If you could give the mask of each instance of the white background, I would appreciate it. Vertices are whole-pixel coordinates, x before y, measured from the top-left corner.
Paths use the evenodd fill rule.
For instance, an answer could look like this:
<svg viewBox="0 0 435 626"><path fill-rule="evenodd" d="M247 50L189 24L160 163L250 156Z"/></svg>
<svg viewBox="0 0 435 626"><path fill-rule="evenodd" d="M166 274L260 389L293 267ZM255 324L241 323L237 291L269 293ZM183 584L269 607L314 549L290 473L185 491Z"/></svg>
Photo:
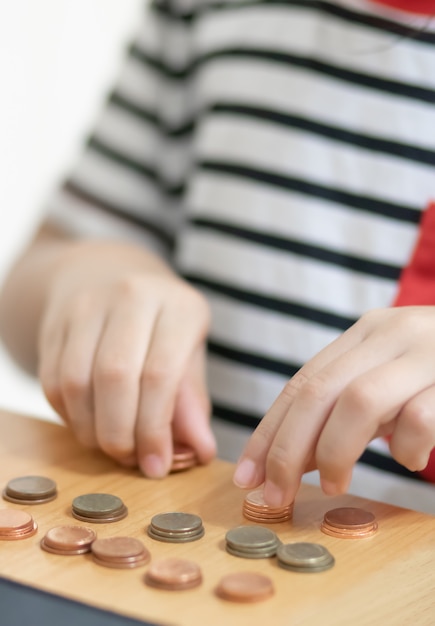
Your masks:
<svg viewBox="0 0 435 626"><path fill-rule="evenodd" d="M10 264L33 231L40 218L45 198L72 162L117 72L125 48L134 33L143 4L141 0L27 0L0 3L0 65L1 87L0 130L0 283ZM53 415L37 384L17 369L0 346L0 401L2 407L48 417Z"/></svg>

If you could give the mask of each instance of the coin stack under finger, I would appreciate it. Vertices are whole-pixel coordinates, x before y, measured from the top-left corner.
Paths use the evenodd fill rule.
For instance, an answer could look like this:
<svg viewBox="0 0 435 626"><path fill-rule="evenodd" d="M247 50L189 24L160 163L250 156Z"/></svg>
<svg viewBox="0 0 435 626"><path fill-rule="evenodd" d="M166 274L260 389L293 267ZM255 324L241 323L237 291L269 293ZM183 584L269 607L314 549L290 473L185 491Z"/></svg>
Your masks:
<svg viewBox="0 0 435 626"><path fill-rule="evenodd" d="M120 498L114 495L102 493L91 493L78 496L72 501L72 515L81 521L93 523L106 523L115 522L124 519L128 513L128 509Z"/></svg>
<svg viewBox="0 0 435 626"><path fill-rule="evenodd" d="M334 566L335 560L331 553L323 546L319 544L306 542L298 542L294 543L284 544L280 545L277 551L277 559L280 567L294 572L310 573L326 571Z"/></svg>
<svg viewBox="0 0 435 626"><path fill-rule="evenodd" d="M57 497L57 485L52 479L41 476L24 476L12 479L8 482L2 494L4 499L11 502L21 504L41 504L51 501Z"/></svg>
<svg viewBox="0 0 435 626"><path fill-rule="evenodd" d="M240 526L229 530L226 534L225 538L226 542L226 550L231 554L238 557L253 559L266 558L275 556L278 548L281 543L278 537L272 530L256 526Z"/></svg>
<svg viewBox="0 0 435 626"><path fill-rule="evenodd" d="M0 509L0 540L16 540L25 539L35 535L38 527L32 516L28 513L24 511L8 509Z"/></svg>
<svg viewBox="0 0 435 626"><path fill-rule="evenodd" d="M355 507L343 507L331 510L324 514L324 518L321 524L321 529L324 533L337 538L349 538L353 539L371 537L377 530L378 526L375 517L371 512Z"/></svg>
<svg viewBox="0 0 435 626"><path fill-rule="evenodd" d="M186 470L198 465L198 459L195 451L191 448L183 444L174 443L172 464L171 466L170 473L174 473Z"/></svg>
<svg viewBox="0 0 435 626"><path fill-rule="evenodd" d="M182 543L194 541L200 539L205 533L202 520L198 515L180 512L168 512L153 516L147 530L149 536L154 539L164 542Z"/></svg>
<svg viewBox="0 0 435 626"><path fill-rule="evenodd" d="M150 553L141 541L135 538L118 536L101 539L98 539L92 543L91 549L94 562L100 565L107 567L119 569L130 569L139 567L148 563L151 557Z"/></svg>
<svg viewBox="0 0 435 626"><path fill-rule="evenodd" d="M92 543L96 540L96 534L92 529L81 526L72 526L71 525L54 527L48 530L41 542L41 548L46 551L57 555L66 556L70 556L84 554L90 552Z"/></svg>
<svg viewBox="0 0 435 626"><path fill-rule="evenodd" d="M199 586L202 581L202 573L200 568L196 563L184 559L172 558L168 558L154 562L149 568L146 573L145 580L146 584L155 588L174 591L190 589Z"/></svg>
<svg viewBox="0 0 435 626"><path fill-rule="evenodd" d="M293 503L282 507L270 507L265 503L263 495L263 489L260 488L248 493L244 499L242 511L244 517L256 523L278 523L285 522L292 519L293 511Z"/></svg>

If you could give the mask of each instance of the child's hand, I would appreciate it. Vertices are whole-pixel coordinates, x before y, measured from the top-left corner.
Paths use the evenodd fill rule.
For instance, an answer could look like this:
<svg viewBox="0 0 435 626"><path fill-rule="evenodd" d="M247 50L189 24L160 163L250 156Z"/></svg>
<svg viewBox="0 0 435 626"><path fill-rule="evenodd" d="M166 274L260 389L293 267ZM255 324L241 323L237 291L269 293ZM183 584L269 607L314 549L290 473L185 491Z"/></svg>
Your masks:
<svg viewBox="0 0 435 626"><path fill-rule="evenodd" d="M235 475L236 485L252 488L265 482L264 496L269 505L278 506L294 500L303 472L318 467L324 492L331 495L345 492L349 485L353 467L371 439L383 435L392 435L389 443L392 457L412 471L423 469L435 444L435 307L425 306L375 310L366 314L352 327L308 362L287 384L251 437L239 462Z"/></svg>
<svg viewBox="0 0 435 626"><path fill-rule="evenodd" d="M162 261L140 249L121 244L89 242L73 244L62 259L47 290L46 304L42 315L39 337L39 377L48 399L56 411L70 424L78 439L87 446L98 447L121 463L129 466L138 464L144 473L151 477L161 477L167 473L171 464L173 438L195 448L201 462L208 462L215 455L215 442L209 426L209 402L205 379L204 346L209 326L209 312L207 303L201 295L171 272Z"/></svg>

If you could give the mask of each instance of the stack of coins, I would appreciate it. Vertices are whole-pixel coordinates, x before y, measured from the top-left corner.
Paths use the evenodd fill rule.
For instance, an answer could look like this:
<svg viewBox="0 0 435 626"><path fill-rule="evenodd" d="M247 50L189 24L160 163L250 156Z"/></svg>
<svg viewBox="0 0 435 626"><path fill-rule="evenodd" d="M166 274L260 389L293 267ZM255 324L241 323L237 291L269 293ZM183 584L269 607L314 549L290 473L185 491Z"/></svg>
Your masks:
<svg viewBox="0 0 435 626"><path fill-rule="evenodd" d="M335 560L331 554L324 546L315 543L301 542L280 545L277 551L277 558L279 566L285 569L296 572L308 572L312 573L325 571L333 567Z"/></svg>
<svg viewBox="0 0 435 626"><path fill-rule="evenodd" d="M195 451L191 448L183 444L174 443L173 452L173 458L171 467L170 472L173 473L189 469L197 465L198 463L198 459Z"/></svg>
<svg viewBox="0 0 435 626"><path fill-rule="evenodd" d="M98 539L92 543L91 549L94 561L98 564L107 567L119 569L129 569L139 567L148 563L151 557L149 552L140 540L130 537L108 537L110 538Z"/></svg>
<svg viewBox="0 0 435 626"><path fill-rule="evenodd" d="M147 571L145 578L146 584L155 588L173 591L190 589L199 586L202 581L202 574L201 570L197 564L191 561L175 558L168 558L156 562L151 565Z"/></svg>
<svg viewBox="0 0 435 626"><path fill-rule="evenodd" d="M37 525L32 516L28 512L17 510L1 509L0 512L0 540L16 540L25 539L34 535L37 531Z"/></svg>
<svg viewBox="0 0 435 626"><path fill-rule="evenodd" d="M226 550L231 554L238 557L254 559L274 557L281 542L276 534L270 529L254 526L239 526L228 531L225 536L226 544Z"/></svg>
<svg viewBox="0 0 435 626"><path fill-rule="evenodd" d="M363 509L352 507L343 507L328 511L324 516L321 526L321 530L326 534L340 538L364 538L372 536L377 530L377 523L373 514Z"/></svg>
<svg viewBox="0 0 435 626"><path fill-rule="evenodd" d="M279 508L271 507L265 503L263 495L263 489L260 488L248 493L244 500L242 512L245 518L257 523L279 523L287 521L291 519L293 514L293 503Z"/></svg>
<svg viewBox="0 0 435 626"><path fill-rule="evenodd" d="M41 542L41 548L48 552L58 555L65 556L78 555L90 552L92 543L96 540L96 533L91 529L80 526L59 526L49 529Z"/></svg>
<svg viewBox="0 0 435 626"><path fill-rule="evenodd" d="M154 539L165 542L181 543L194 541L200 539L205 533L202 520L198 515L180 512L170 512L155 515L152 519L147 531L149 536Z"/></svg>
<svg viewBox="0 0 435 626"><path fill-rule="evenodd" d="M250 603L264 600L270 597L274 594L274 588L272 580L268 577L254 572L242 572L226 575L221 579L216 589L216 594L223 599L238 602Z"/></svg>
<svg viewBox="0 0 435 626"><path fill-rule="evenodd" d="M57 494L57 487L55 482L49 478L41 476L25 476L11 479L7 484L2 494L4 499L11 502L21 504L39 504L49 502L56 498Z"/></svg>
<svg viewBox="0 0 435 626"><path fill-rule="evenodd" d="M72 503L72 515L81 521L93 523L106 523L119 521L127 516L128 512L127 508L119 497L110 494L100 493L91 493L75 497Z"/></svg>

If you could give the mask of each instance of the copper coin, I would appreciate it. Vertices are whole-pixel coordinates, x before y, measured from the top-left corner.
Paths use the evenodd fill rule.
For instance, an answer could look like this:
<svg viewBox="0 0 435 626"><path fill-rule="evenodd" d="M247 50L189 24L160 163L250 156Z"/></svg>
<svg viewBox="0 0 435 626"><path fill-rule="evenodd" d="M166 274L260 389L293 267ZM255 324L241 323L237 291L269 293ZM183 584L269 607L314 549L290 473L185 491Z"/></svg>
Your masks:
<svg viewBox="0 0 435 626"><path fill-rule="evenodd" d="M37 525L32 516L27 512L18 510L2 509L0 512L0 540L13 540L24 539L33 536L37 531Z"/></svg>
<svg viewBox="0 0 435 626"><path fill-rule="evenodd" d="M138 539L132 537L120 536L113 537L98 539L93 543L91 548L94 555L101 559L106 559L110 560L118 558L138 557L144 554L146 549L143 543Z"/></svg>
<svg viewBox="0 0 435 626"><path fill-rule="evenodd" d="M341 507L343 508L338 508L328 511L324 516L324 521L330 526L338 528L351 528L355 529L360 528L365 528L372 525L375 521L375 517L372 513L360 508L352 507Z"/></svg>
<svg viewBox="0 0 435 626"><path fill-rule="evenodd" d="M81 526L69 526L60 526L49 529L41 542L41 547L47 551L57 554L62 554L71 555L82 554L90 551L92 542L96 540L96 533L91 529Z"/></svg>
<svg viewBox="0 0 435 626"><path fill-rule="evenodd" d="M363 538L371 536L377 531L377 523L374 515L366 510L354 507L341 507L329 511L325 514L321 525L321 529L324 533L335 537L344 538Z"/></svg>
<svg viewBox="0 0 435 626"><path fill-rule="evenodd" d="M240 572L238 573L228 574L221 579L216 589L216 594L223 599L238 602L250 603L264 600L270 597L274 594L274 588L272 580L268 577L254 572Z"/></svg>
<svg viewBox="0 0 435 626"><path fill-rule="evenodd" d="M262 487L252 491L247 494L244 502L246 506L250 506L256 509L262 509L278 511L284 511L293 506L293 503L280 507L271 507L265 503L264 498L263 491Z"/></svg>
<svg viewBox="0 0 435 626"><path fill-rule="evenodd" d="M163 589L172 590L176 590L189 589L200 585L202 581L202 574L198 565L191 561L183 559L173 558L169 558L154 562L149 568L146 574L145 581L148 585Z"/></svg>
<svg viewBox="0 0 435 626"><path fill-rule="evenodd" d="M4 499L13 503L26 504L38 504L51 501L57 497L57 487L55 482L49 478L41 476L24 476L12 479L8 482L2 494Z"/></svg>
<svg viewBox="0 0 435 626"><path fill-rule="evenodd" d="M377 524L375 523L371 529L365 530L353 531L351 532L337 529L326 525L322 523L321 528L322 532L326 534L337 538L346 539L350 539L367 538L373 536L377 531Z"/></svg>
<svg viewBox="0 0 435 626"><path fill-rule="evenodd" d="M112 538L100 539L93 543L91 548L93 555L94 562L100 565L107 567L119 569L129 569L139 567L148 563L151 557L150 553L140 540L130 537L110 537Z"/></svg>

